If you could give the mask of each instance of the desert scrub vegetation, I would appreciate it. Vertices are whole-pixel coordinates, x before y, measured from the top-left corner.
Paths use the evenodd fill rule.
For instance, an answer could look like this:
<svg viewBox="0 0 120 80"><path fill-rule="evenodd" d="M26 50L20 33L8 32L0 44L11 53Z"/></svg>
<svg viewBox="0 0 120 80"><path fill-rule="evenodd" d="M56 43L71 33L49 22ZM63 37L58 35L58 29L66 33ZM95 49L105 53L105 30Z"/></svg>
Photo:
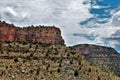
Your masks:
<svg viewBox="0 0 120 80"><path fill-rule="evenodd" d="M116 76L110 73L107 73L101 70L101 69L94 66L92 66L87 62L84 59L81 55L77 53L72 49L63 45L58 45L42 46L41 44L35 43L23 43L16 42L12 43L9 43L11 46L11 48L8 44L8 43L1 43L1 46L8 46L6 50L0 49L4 52L1 56L0 54L0 79L3 80L42 80L42 79L49 80L88 80L92 78L92 80L109 80L107 79L114 80L120 80ZM9 55L7 55L7 51L10 50L9 53Z"/></svg>

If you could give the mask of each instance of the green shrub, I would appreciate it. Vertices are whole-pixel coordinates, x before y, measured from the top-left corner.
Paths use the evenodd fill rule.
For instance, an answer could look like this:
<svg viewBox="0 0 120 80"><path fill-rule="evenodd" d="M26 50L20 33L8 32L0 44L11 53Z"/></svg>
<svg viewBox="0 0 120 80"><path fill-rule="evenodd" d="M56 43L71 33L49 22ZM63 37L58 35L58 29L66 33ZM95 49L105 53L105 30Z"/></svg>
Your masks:
<svg viewBox="0 0 120 80"><path fill-rule="evenodd" d="M32 74L33 72L33 70L31 70L28 72Z"/></svg>
<svg viewBox="0 0 120 80"><path fill-rule="evenodd" d="M57 72L59 73L60 72L60 68L58 68Z"/></svg>
<svg viewBox="0 0 120 80"><path fill-rule="evenodd" d="M70 60L70 64L73 64L73 60Z"/></svg>
<svg viewBox="0 0 120 80"><path fill-rule="evenodd" d="M33 47L32 46L31 42L29 45L29 48Z"/></svg>
<svg viewBox="0 0 120 80"><path fill-rule="evenodd" d="M59 63L59 67L62 67L61 63Z"/></svg>
<svg viewBox="0 0 120 80"><path fill-rule="evenodd" d="M39 75L40 69L41 68L37 68L36 71L36 75Z"/></svg>
<svg viewBox="0 0 120 80"><path fill-rule="evenodd" d="M8 66L4 67L7 69L8 69Z"/></svg>
<svg viewBox="0 0 120 80"><path fill-rule="evenodd" d="M79 59L79 65L81 65L81 61Z"/></svg>
<svg viewBox="0 0 120 80"><path fill-rule="evenodd" d="M1 49L0 52L2 55L4 53Z"/></svg>
<svg viewBox="0 0 120 80"><path fill-rule="evenodd" d="M48 70L50 66L50 64L48 64L46 68Z"/></svg>
<svg viewBox="0 0 120 80"><path fill-rule="evenodd" d="M33 53L30 53L30 57L33 57Z"/></svg>
<svg viewBox="0 0 120 80"><path fill-rule="evenodd" d="M76 77L79 76L79 71L76 69L74 72L74 76Z"/></svg>
<svg viewBox="0 0 120 80"><path fill-rule="evenodd" d="M1 41L0 43L0 47L2 45Z"/></svg>
<svg viewBox="0 0 120 80"><path fill-rule="evenodd" d="M97 80L101 80L100 75L99 77L98 75Z"/></svg>
<svg viewBox="0 0 120 80"><path fill-rule="evenodd" d="M26 59L23 59L22 62L25 63L26 61Z"/></svg>
<svg viewBox="0 0 120 80"><path fill-rule="evenodd" d="M14 62L18 62L18 57L14 57Z"/></svg>
<svg viewBox="0 0 120 80"><path fill-rule="evenodd" d="M27 56L26 59L29 60L30 60L30 56Z"/></svg>
<svg viewBox="0 0 120 80"><path fill-rule="evenodd" d="M68 53L67 56L68 57L71 55Z"/></svg>
<svg viewBox="0 0 120 80"><path fill-rule="evenodd" d="M26 40L22 40L21 42L23 45L27 45L28 43Z"/></svg>
<svg viewBox="0 0 120 80"><path fill-rule="evenodd" d="M62 67L62 59L60 59L59 63L59 67Z"/></svg>
<svg viewBox="0 0 120 80"><path fill-rule="evenodd" d="M53 61L56 61L56 57L51 57L52 62Z"/></svg>
<svg viewBox="0 0 120 80"><path fill-rule="evenodd" d="M38 49L39 45L37 43L35 49Z"/></svg>
<svg viewBox="0 0 120 80"><path fill-rule="evenodd" d="M49 55L48 51L47 53L46 51L46 57L50 56Z"/></svg>
<svg viewBox="0 0 120 80"><path fill-rule="evenodd" d="M91 68L90 69L89 67L88 72L91 72Z"/></svg>
<svg viewBox="0 0 120 80"><path fill-rule="evenodd" d="M71 51L71 54L74 55L77 53L75 51Z"/></svg>
<svg viewBox="0 0 120 80"><path fill-rule="evenodd" d="M56 50L54 54L57 55L59 52Z"/></svg>

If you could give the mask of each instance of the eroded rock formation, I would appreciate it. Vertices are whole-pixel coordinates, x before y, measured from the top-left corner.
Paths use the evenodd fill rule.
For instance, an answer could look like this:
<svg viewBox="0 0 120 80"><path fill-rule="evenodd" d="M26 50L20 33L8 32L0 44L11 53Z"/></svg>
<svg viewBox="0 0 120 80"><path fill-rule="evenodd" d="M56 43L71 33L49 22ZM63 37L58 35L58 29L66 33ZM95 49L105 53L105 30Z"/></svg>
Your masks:
<svg viewBox="0 0 120 80"><path fill-rule="evenodd" d="M59 44L63 45L64 44L64 40L62 38L60 29L56 27L52 26L35 26L37 27L32 26L21 28L22 27L17 27L12 24L9 24L5 22L1 22L0 20L0 42L10 42L17 41L15 42L20 41L27 41L40 43L45 44Z"/></svg>

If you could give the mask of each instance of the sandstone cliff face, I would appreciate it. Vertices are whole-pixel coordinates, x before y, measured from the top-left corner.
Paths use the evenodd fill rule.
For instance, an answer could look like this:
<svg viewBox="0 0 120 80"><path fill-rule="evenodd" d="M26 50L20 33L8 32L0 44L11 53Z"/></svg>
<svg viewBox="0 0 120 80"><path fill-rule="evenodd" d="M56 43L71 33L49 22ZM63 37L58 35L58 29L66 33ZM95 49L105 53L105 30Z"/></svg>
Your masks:
<svg viewBox="0 0 120 80"><path fill-rule="evenodd" d="M14 39L15 29L14 25L10 25L5 23L0 23L0 41L13 41Z"/></svg>
<svg viewBox="0 0 120 80"><path fill-rule="evenodd" d="M21 28L19 27L15 27L15 26L4 22L0 22L0 41L3 42L10 42L17 41L15 42L20 41L27 41L40 43L45 44L59 44L63 45L64 44L64 40L62 38L60 29L53 26L41 26L33 27L33 26Z"/></svg>

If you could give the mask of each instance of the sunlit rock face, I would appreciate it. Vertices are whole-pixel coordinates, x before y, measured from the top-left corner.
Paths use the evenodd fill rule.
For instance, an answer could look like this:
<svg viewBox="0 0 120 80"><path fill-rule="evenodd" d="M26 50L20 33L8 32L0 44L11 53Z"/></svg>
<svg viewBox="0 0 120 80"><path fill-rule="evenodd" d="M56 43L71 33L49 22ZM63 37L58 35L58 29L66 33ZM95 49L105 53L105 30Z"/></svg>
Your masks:
<svg viewBox="0 0 120 80"><path fill-rule="evenodd" d="M47 44L59 44L63 45L64 44L64 40L62 38L60 29L53 26L37 26L35 27L33 26L21 28L19 27L15 27L14 25L3 22L0 22L0 41L2 42L6 42L21 41L27 41L40 43Z"/></svg>
<svg viewBox="0 0 120 80"><path fill-rule="evenodd" d="M4 23L0 23L0 41L14 41L15 30L15 26L14 25L10 25L3 22Z"/></svg>

